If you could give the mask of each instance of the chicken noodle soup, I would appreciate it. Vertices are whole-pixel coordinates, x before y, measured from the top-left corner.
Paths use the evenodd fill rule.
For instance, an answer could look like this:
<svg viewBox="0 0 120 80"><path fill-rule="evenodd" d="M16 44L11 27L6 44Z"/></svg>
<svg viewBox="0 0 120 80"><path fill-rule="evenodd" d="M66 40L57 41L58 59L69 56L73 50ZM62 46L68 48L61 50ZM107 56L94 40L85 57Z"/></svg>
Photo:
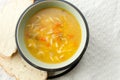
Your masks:
<svg viewBox="0 0 120 80"><path fill-rule="evenodd" d="M32 16L27 23L25 27L24 37L26 46L32 56L33 56L37 59L43 62L48 63L54 64L57 63L63 62L67 60L73 56L77 50L80 45L82 36L82 32L79 24L75 17L72 14L65 10L60 8L46 8L41 10Z"/></svg>

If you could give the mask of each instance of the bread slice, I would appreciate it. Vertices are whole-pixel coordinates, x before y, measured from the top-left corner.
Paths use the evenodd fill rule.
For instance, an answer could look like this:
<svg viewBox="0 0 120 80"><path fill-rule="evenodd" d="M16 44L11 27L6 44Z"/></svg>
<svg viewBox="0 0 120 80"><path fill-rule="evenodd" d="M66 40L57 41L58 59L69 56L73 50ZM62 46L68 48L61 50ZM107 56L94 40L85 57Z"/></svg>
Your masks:
<svg viewBox="0 0 120 80"><path fill-rule="evenodd" d="M15 30L17 22L19 18L22 13L27 7L33 3L33 0L5 0L7 1L2 0L4 1L4 4L2 5L0 5L0 66L3 66L1 67L12 76L15 76L17 80L46 80L47 76L47 72L40 70L37 69L31 66L23 60L21 58L17 52L16 51L17 47L16 49L15 36ZM15 54L13 56L13 53L17 53ZM0 79L1 80L1 77Z"/></svg>
<svg viewBox="0 0 120 80"><path fill-rule="evenodd" d="M33 3L33 0L3 0L3 4L0 5L0 56L5 56L9 57L10 56L14 53L16 52L16 48L15 37L15 30L17 22L20 16L25 9Z"/></svg>
<svg viewBox="0 0 120 80"><path fill-rule="evenodd" d="M37 69L31 66L26 62L23 60L22 61L21 55L20 57L18 53L16 54L15 54L10 58L6 58L0 57L0 64L5 70L6 71L12 76L15 76L17 80L46 80L47 76L47 72L40 70Z"/></svg>

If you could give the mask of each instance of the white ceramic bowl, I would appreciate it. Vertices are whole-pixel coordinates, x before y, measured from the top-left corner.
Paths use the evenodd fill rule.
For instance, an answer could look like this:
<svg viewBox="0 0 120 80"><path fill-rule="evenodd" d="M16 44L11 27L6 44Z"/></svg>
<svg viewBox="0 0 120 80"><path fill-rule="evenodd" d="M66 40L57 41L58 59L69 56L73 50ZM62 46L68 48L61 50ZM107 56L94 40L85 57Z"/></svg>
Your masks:
<svg viewBox="0 0 120 80"><path fill-rule="evenodd" d="M26 61L31 65L39 69L45 70L48 71L53 71L62 70L67 68L71 66L72 65L73 65L81 58L84 53L86 49L88 44L89 34L88 26L86 21L84 17L80 11L80 10L75 7L75 6L70 3L66 1L56 0L53 0L49 1L45 1L37 2L33 4L24 11L19 20L17 24L15 36L16 38L16 42L18 49L18 50L20 54L25 60ZM74 15L80 24L82 31L82 38L81 43L76 53L69 59L64 62L56 64L48 64L40 61L35 58L30 54L25 45L24 38L24 30L26 22L28 21L31 16L40 10L44 8L48 8L46 7L59 7L64 9L68 11Z"/></svg>

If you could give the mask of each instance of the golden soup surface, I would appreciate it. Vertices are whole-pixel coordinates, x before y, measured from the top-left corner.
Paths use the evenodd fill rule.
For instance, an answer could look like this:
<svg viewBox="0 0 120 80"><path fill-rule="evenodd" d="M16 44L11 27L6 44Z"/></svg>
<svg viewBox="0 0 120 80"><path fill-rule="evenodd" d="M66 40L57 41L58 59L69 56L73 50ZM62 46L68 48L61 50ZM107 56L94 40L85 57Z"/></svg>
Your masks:
<svg viewBox="0 0 120 80"><path fill-rule="evenodd" d="M70 13L65 10L64 10L60 8L56 8L52 7L53 8L46 8L41 10L32 16L27 23L25 27L24 37L26 46L29 51L32 55L33 56L37 59L43 62L53 64L63 62L67 60L73 56L77 50L81 42L82 32L79 24L75 17Z"/></svg>

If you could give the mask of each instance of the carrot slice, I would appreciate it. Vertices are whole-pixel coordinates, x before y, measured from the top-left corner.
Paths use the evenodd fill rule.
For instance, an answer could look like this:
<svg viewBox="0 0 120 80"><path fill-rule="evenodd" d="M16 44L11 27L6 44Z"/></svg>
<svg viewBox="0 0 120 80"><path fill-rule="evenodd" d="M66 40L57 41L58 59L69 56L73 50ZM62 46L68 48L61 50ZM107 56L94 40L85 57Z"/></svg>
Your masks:
<svg viewBox="0 0 120 80"><path fill-rule="evenodd" d="M44 37L40 37L40 41L46 41L46 38Z"/></svg>
<svg viewBox="0 0 120 80"><path fill-rule="evenodd" d="M74 36L75 35L69 34L67 35L69 39L72 39Z"/></svg>
<svg viewBox="0 0 120 80"><path fill-rule="evenodd" d="M61 26L61 24L62 23L58 22L54 25L57 27Z"/></svg>

